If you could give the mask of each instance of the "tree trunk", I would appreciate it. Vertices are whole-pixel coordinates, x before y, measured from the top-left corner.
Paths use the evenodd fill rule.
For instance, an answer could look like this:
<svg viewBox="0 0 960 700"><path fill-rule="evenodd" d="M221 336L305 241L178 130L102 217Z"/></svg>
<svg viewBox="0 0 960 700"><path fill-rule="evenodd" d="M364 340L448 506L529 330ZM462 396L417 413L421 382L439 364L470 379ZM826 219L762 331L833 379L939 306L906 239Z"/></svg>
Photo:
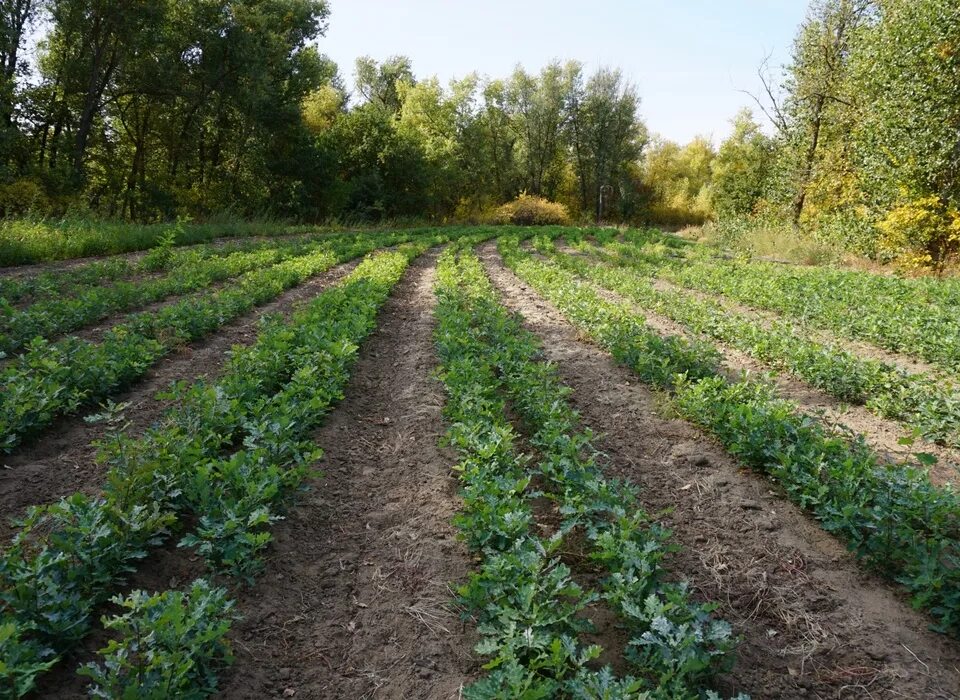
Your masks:
<svg viewBox="0 0 960 700"><path fill-rule="evenodd" d="M7 126L11 126L13 121L15 82L20 47L26 23L33 11L34 0L15 0L9 12L9 34L6 38L7 43L2 67L3 79L4 83L9 85L9 100L5 94L0 108L2 121Z"/></svg>
<svg viewBox="0 0 960 700"><path fill-rule="evenodd" d="M50 169L56 167L58 160L60 139L64 127L65 117L64 110L62 106L58 113L51 141L50 152Z"/></svg>
<svg viewBox="0 0 960 700"><path fill-rule="evenodd" d="M811 127L811 138L804 155L801 171L796 193L792 205L792 222L795 227L799 225L805 204L808 188L813 172L820 135L825 97L819 94L814 100Z"/></svg>
<svg viewBox="0 0 960 700"><path fill-rule="evenodd" d="M78 176L82 175L84 158L94 120L100 110L103 93L108 85L117 64L118 54L117 38L109 36L111 30L107 29L108 37L97 43L91 66L87 90L84 97L84 103L79 121L74 145L73 164L74 171ZM107 44L113 44L108 52Z"/></svg>

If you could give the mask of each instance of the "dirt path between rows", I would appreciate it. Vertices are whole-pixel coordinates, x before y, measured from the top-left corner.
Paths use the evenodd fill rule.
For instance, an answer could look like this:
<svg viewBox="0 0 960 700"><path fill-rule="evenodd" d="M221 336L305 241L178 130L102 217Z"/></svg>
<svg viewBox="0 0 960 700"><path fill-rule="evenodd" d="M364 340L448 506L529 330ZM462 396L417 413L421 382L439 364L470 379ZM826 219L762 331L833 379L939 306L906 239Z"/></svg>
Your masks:
<svg viewBox="0 0 960 700"><path fill-rule="evenodd" d="M666 417L669 401L639 384L636 376L598 348L586 341L557 311L506 269L490 245L482 248L484 262L507 307L525 316L527 327L541 338L547 358L556 363L564 382L575 390L570 399L587 424L598 433L597 447L608 455L608 475L629 478L640 487L640 499L650 512L670 511L663 517L682 549L668 558L667 566L681 578L688 579L699 596L720 602L718 614L731 622L742 637L736 669L724 680L723 692L747 691L754 699L960 698L960 644L927 630L930 619L910 609L899 591L863 571L842 546L793 505L785 501L770 482L741 468L710 438L686 422Z"/></svg>
<svg viewBox="0 0 960 700"><path fill-rule="evenodd" d="M411 267L380 315L379 327L365 343L342 402L314 437L326 453L319 466L325 475L313 481L312 489L274 531L276 542L260 585L241 596L239 608L246 618L233 632L237 664L223 680L219 697L226 698L455 698L476 669L470 652L475 640L451 606L450 584L465 580L471 565L466 546L456 540L451 520L460 505L450 467L457 462L454 452L437 446L444 429L441 416L442 390L436 379L432 308L435 253L420 258Z"/></svg>
<svg viewBox="0 0 960 700"><path fill-rule="evenodd" d="M0 513L5 514L4 525L12 518L21 516L26 506L50 503L77 491L97 493L105 468L95 462L97 449L92 443L103 436L104 425L84 422L83 416L97 413L96 407L89 407L78 415L66 417L58 421L42 435L9 455L0 456L4 468L0 470ZM206 339L183 347L162 359L134 386L113 398L116 403L130 403L124 414L129 424L127 435L135 436L160 419L171 403L154 398L157 393L168 388L173 381L218 377L230 349L235 345L248 345L257 338L259 320L266 314L289 315L297 305L312 298L347 275L359 264L359 260L336 266L287 291L272 301L258 307L216 331Z"/></svg>

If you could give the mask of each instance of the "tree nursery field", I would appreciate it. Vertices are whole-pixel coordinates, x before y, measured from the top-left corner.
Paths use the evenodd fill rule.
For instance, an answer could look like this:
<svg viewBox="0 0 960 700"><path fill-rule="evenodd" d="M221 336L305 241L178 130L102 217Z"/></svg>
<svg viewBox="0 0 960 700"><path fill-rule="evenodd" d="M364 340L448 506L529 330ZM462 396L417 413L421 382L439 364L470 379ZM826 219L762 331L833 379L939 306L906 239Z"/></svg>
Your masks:
<svg viewBox="0 0 960 700"><path fill-rule="evenodd" d="M652 229L449 227L248 238L8 268L1 270L0 502L6 531L0 560L0 697L141 698L957 698L960 691L960 499L953 486L960 468L960 282L901 278L848 269L778 264L733 257Z"/></svg>

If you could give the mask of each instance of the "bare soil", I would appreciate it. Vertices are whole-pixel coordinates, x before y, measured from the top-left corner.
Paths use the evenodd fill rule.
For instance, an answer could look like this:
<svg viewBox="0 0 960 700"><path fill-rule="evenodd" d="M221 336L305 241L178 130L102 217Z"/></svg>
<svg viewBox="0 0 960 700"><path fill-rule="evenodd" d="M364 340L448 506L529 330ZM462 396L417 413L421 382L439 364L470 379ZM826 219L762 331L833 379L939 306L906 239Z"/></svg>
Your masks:
<svg viewBox="0 0 960 700"><path fill-rule="evenodd" d="M742 637L736 669L723 681L723 692L747 691L755 698L960 698L960 645L928 630L929 618L912 610L899 590L864 571L842 545L792 504L767 480L742 468L703 432L671 416L668 399L638 384L636 376L582 337L560 314L504 267L490 245L482 249L486 266L508 307L524 316L528 328L542 338L547 358L555 362L564 381L575 390L570 399L588 425L600 434L596 445L609 456L606 467L611 476L628 478L640 487L640 499L651 513L660 513L682 549L670 556L667 567L689 582L699 597L720 602L718 614L731 622Z"/></svg>
<svg viewBox="0 0 960 700"><path fill-rule="evenodd" d="M320 465L325 475L313 481L312 489L273 531L276 539L265 576L255 588L241 595L239 607L246 619L232 632L238 663L223 679L221 698L458 698L461 688L475 674L472 625L460 622L449 586L464 581L472 564L464 544L457 540L451 521L460 504L450 469L457 461L454 452L438 447L443 432L441 387L432 375L436 367L432 314L435 253L416 260L382 312L378 329L364 344L343 401L314 437L326 453Z"/></svg>
<svg viewBox="0 0 960 700"><path fill-rule="evenodd" d="M77 491L97 493L105 468L96 462L97 448L93 442L103 438L104 425L84 422L83 416L98 413L97 407L90 407L79 415L69 416L58 421L42 435L8 455L0 457L4 468L0 472L0 513L7 515L4 525L12 518L19 517L27 506L47 504ZM183 347L162 359L133 387L113 398L116 403L129 403L123 414L128 423L127 434L137 435L160 419L170 405L168 401L156 399L156 395L176 381L218 377L233 345L249 345L256 339L260 319L267 314L289 315L296 307L346 276L359 262L353 261L333 268L289 290L272 301L257 308L228 324L206 339Z"/></svg>

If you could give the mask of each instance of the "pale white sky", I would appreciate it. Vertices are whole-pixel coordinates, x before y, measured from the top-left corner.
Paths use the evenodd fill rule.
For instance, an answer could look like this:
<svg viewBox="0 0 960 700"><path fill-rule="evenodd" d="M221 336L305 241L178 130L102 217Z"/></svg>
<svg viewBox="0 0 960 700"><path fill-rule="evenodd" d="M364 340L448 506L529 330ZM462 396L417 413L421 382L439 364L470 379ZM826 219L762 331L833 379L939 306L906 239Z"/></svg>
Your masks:
<svg viewBox="0 0 960 700"><path fill-rule="evenodd" d="M350 85L356 57L367 54L379 60L398 53L409 56L419 77L437 75L443 82L474 72L493 77L507 77L517 63L534 72L554 58L583 60L589 71L601 65L618 67L637 85L641 98L641 113L651 131L683 143L699 133L719 140L729 132L729 121L740 107L750 105L750 98L737 89L759 90L756 68L771 51L773 66L786 62L795 31L806 13L807 0L580 0L332 0L328 34L318 42L321 50L335 60Z"/></svg>

